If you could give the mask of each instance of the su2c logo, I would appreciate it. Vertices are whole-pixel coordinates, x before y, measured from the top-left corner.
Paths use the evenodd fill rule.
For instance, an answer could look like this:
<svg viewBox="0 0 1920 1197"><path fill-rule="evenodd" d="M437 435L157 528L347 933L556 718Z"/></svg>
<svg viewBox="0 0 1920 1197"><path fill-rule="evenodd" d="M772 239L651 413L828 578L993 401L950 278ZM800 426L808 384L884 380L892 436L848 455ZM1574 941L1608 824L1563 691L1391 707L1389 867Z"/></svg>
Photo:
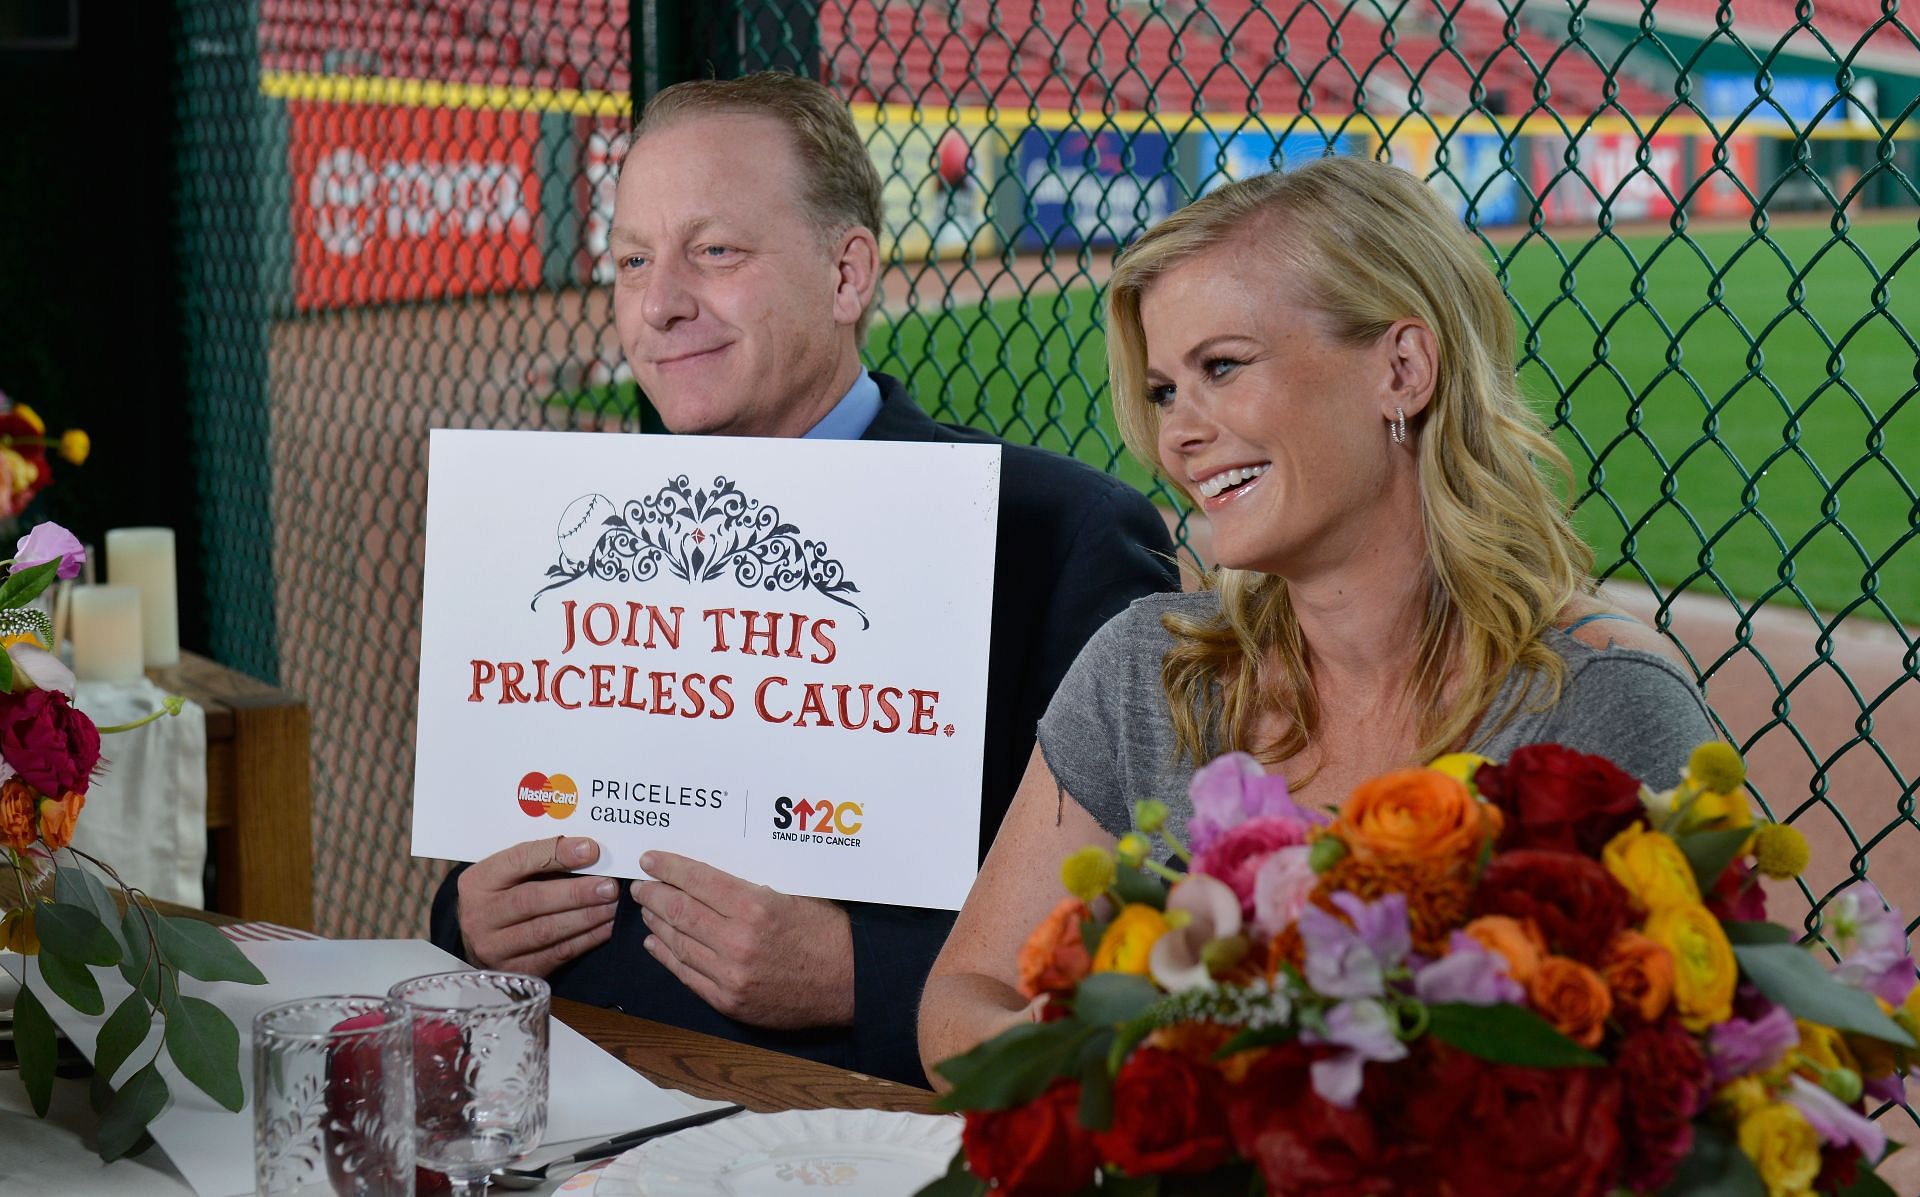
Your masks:
<svg viewBox="0 0 1920 1197"><path fill-rule="evenodd" d="M520 807L528 816L537 818L544 814L557 819L569 818L575 811L579 802L577 784L569 777L563 774L546 775L538 772L529 772L518 783L517 798Z"/></svg>
<svg viewBox="0 0 1920 1197"><path fill-rule="evenodd" d="M860 833L863 811L859 803L803 800L797 802L789 796L780 796L774 804L774 829L851 836Z"/></svg>

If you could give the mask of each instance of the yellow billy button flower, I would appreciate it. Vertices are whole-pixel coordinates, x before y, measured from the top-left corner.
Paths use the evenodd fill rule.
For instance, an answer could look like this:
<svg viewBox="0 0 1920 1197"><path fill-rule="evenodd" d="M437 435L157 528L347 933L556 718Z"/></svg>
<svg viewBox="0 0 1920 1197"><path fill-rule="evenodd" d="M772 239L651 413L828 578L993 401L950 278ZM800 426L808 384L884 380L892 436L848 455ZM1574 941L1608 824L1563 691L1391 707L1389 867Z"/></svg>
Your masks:
<svg viewBox="0 0 1920 1197"><path fill-rule="evenodd" d="M1083 902L1090 904L1114 885L1117 874L1116 864L1112 853L1105 848L1089 845L1069 854L1062 863L1061 872L1062 882L1067 892Z"/></svg>
<svg viewBox="0 0 1920 1197"><path fill-rule="evenodd" d="M1740 1149L1753 1163L1770 1197L1792 1197L1808 1193L1820 1170L1820 1138L1799 1110L1788 1104L1776 1102L1762 1106L1740 1118L1737 1134Z"/></svg>
<svg viewBox="0 0 1920 1197"><path fill-rule="evenodd" d="M1754 835L1753 846L1758 870L1765 876L1782 880L1796 877L1809 865L1810 851L1805 838L1795 827L1776 823L1768 823L1760 826Z"/></svg>
<svg viewBox="0 0 1920 1197"><path fill-rule="evenodd" d="M70 429L63 433L58 443L58 452L63 459L72 464L77 465L83 464L90 454L91 443L89 435L85 431L78 429Z"/></svg>
<svg viewBox="0 0 1920 1197"><path fill-rule="evenodd" d="M1149 974L1149 957L1154 943L1170 929L1166 916L1159 910L1147 905L1135 903L1126 906L1107 928L1096 951L1092 966L1092 972L1121 972L1144 976Z"/></svg>
<svg viewBox="0 0 1920 1197"><path fill-rule="evenodd" d="M1744 784L1746 774L1743 760L1736 749L1722 741L1711 741L1698 746L1689 757L1686 776L1702 789L1723 795L1735 792Z"/></svg>
<svg viewBox="0 0 1920 1197"><path fill-rule="evenodd" d="M1697 1033L1732 1016L1732 998L1739 970L1731 947L1717 919L1700 903L1674 906L1651 915L1643 934L1667 949L1674 961L1673 1002L1686 1029Z"/></svg>
<svg viewBox="0 0 1920 1197"><path fill-rule="evenodd" d="M1170 811L1165 803L1155 800L1143 800L1135 803L1135 824L1138 831L1150 836L1165 826L1170 816Z"/></svg>
<svg viewBox="0 0 1920 1197"><path fill-rule="evenodd" d="M1473 777L1482 766L1495 763L1490 758L1470 752L1448 753L1432 761L1428 767L1444 774L1465 785L1477 795L1478 791L1473 782Z"/></svg>
<svg viewBox="0 0 1920 1197"><path fill-rule="evenodd" d="M1605 845L1602 855L1603 867L1651 914L1682 906L1700 904L1701 895L1691 866L1677 844L1665 835L1636 824L1626 828Z"/></svg>
<svg viewBox="0 0 1920 1197"><path fill-rule="evenodd" d="M1120 863L1131 868L1138 868L1151 852L1152 844L1144 835L1134 832L1121 837L1116 846L1115 852Z"/></svg>

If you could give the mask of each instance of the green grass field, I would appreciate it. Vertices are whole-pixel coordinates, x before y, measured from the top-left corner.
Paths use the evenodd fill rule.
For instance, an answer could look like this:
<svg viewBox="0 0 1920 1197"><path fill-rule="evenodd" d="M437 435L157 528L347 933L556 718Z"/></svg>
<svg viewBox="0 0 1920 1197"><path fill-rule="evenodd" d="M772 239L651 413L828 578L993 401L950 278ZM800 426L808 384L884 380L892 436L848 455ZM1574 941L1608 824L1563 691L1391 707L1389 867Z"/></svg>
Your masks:
<svg viewBox="0 0 1920 1197"><path fill-rule="evenodd" d="M1500 248L1498 264L1530 332L1523 375L1528 391L1557 429L1581 486L1579 522L1603 574L1730 592L1740 598L1795 602L1794 587L1822 610L1841 611L1859 604L1870 574L1877 593L1906 623L1920 622L1920 399L1915 395L1920 286L1914 220L1910 217L1854 227L1840 244L1825 227L1788 227L1753 245L1746 231L1698 234L1690 245L1655 236L1553 246L1539 239ZM1103 397L1104 345L1090 288L908 314L872 330L867 349L874 366L902 376L935 414L1068 452L1147 487L1147 474L1122 451Z"/></svg>

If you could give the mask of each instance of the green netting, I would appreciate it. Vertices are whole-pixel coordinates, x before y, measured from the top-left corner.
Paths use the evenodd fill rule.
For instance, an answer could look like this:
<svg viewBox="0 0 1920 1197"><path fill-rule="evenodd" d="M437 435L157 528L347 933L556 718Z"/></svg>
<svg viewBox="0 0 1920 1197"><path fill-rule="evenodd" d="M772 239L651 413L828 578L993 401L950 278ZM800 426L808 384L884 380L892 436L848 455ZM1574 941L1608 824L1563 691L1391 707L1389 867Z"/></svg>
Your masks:
<svg viewBox="0 0 1920 1197"><path fill-rule="evenodd" d="M640 427L645 421L610 331L603 246L614 168L633 100L679 78L774 67L818 76L850 101L886 182L884 313L868 341L870 363L905 377L930 411L1070 453L1139 483L1169 508L1194 559L1206 558L1205 526L1121 454L1106 403L1098 298L1118 245L1219 182L1331 152L1384 156L1428 178L1483 240L1523 328L1524 379L1576 465L1582 529L1616 598L1669 633L1697 669L1767 811L1806 830L1817 856L1805 885L1775 895L1776 915L1806 917L1851 877L1870 876L1907 912L1920 911L1919 737L1920 451L1920 281L1915 280L1920 39L1894 3L1676 0L1366 0L853 0L654 3L630 13L622 1L181 0L182 229L215 647L230 660L280 677L315 701L324 908L333 930L412 929L433 871L384 854L365 883L366 843L403 843L426 429L432 426Z"/></svg>

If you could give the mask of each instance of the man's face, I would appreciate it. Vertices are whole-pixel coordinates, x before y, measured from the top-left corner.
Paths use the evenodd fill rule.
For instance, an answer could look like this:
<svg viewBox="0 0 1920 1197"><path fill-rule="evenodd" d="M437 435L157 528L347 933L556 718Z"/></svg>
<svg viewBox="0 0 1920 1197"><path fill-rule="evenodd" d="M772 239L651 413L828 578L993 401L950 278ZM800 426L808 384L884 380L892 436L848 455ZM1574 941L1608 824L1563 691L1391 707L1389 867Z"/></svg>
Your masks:
<svg viewBox="0 0 1920 1197"><path fill-rule="evenodd" d="M801 206L801 167L787 132L770 116L728 113L687 116L636 141L619 180L610 248L616 267L615 316L622 347L640 386L673 433L798 436L818 421L852 381L849 363L858 363L853 328L864 301L850 294L839 253Z"/></svg>

